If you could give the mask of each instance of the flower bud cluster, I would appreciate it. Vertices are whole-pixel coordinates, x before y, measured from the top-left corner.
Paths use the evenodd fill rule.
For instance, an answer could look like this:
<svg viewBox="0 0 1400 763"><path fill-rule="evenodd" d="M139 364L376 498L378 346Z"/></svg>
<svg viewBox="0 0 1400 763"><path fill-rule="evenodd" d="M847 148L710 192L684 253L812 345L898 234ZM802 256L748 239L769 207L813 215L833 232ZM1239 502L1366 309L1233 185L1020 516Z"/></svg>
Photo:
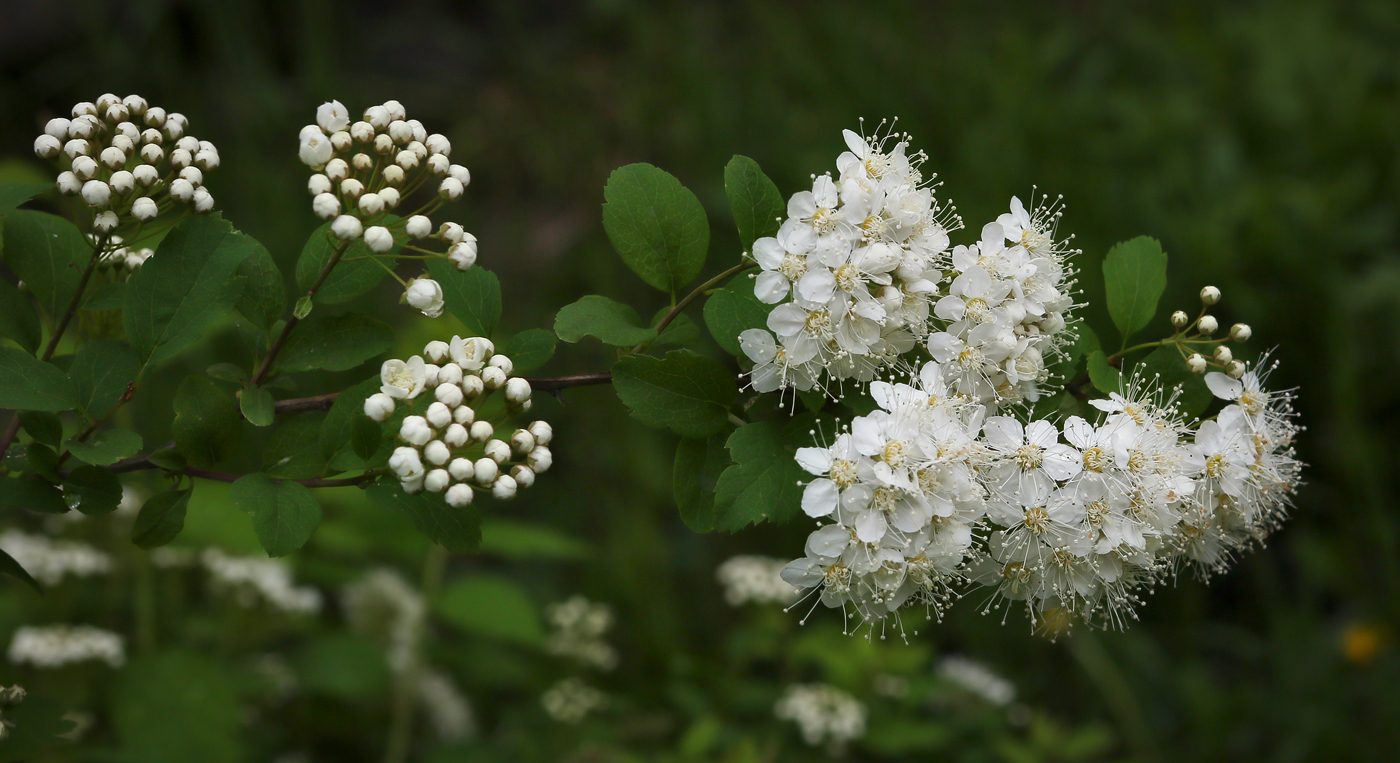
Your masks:
<svg viewBox="0 0 1400 763"><path fill-rule="evenodd" d="M116 276L128 275L138 269L154 254L154 250L143 247L137 248L125 246L123 237L116 235L110 235L106 247L99 256L98 267ZM100 238L92 233L87 237L96 245L100 242Z"/></svg>
<svg viewBox="0 0 1400 763"><path fill-rule="evenodd" d="M576 677L570 677L561 680L545 691L541 698L541 706L551 718L562 723L575 724L579 723L590 714L605 708L608 703L607 695Z"/></svg>
<svg viewBox="0 0 1400 763"><path fill-rule="evenodd" d="M542 420L508 432L502 428L509 417L527 412L532 406L532 388L525 378L512 376L513 363L507 356L496 354L494 344L487 338L453 336L451 342L434 341L425 346L423 355L386 361L381 368L381 391L365 399L365 414L379 423L391 420L401 404L408 409L399 426L398 437L404 444L394 450L388 463L406 492L442 493L449 506L460 508L472 504L475 491L490 492L496 499L507 500L534 484L536 476L552 466L552 427ZM478 417L478 411L490 410L486 401L498 392L504 399L501 412L493 417Z"/></svg>
<svg viewBox="0 0 1400 763"><path fill-rule="evenodd" d="M565 601L549 605L545 611L545 617L551 629L545 648L550 654L574 660L585 665L607 671L614 670L618 661L617 652L604 638L613 625L613 613L607 605L590 601L584 597L576 595Z"/></svg>
<svg viewBox="0 0 1400 763"><path fill-rule="evenodd" d="M1219 320L1205 311L1222 300L1222 293L1216 286L1205 286L1200 293L1203 309L1201 315L1193 322L1183 310L1172 313L1171 320L1180 337L1173 337L1190 350L1186 357L1187 366L1195 374L1205 374L1210 367L1219 368L1232 378L1239 379L1248 371L1246 364L1234 358L1233 351L1223 343L1227 341L1245 342L1253 335L1251 327L1243 323L1237 323L1231 326L1225 338L1211 339L1220 329ZM1205 352L1195 351L1196 343L1214 347Z"/></svg>
<svg viewBox="0 0 1400 763"><path fill-rule="evenodd" d="M34 144L36 156L55 161L63 168L56 181L62 194L82 199L93 215L93 231L106 236L126 227L146 223L180 204L202 213L214 210L214 199L204 185L204 175L221 164L216 146L186 133L188 122L184 115L148 105L145 99L133 94L123 99L106 93L94 101L74 105L71 118L52 118Z"/></svg>

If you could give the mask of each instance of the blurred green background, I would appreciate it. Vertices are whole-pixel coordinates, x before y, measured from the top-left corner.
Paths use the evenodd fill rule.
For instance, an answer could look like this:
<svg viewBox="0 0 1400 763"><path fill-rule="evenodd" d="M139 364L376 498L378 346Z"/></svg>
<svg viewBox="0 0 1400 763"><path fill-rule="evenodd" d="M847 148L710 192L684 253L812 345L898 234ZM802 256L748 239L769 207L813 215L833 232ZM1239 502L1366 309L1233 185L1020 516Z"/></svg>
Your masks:
<svg viewBox="0 0 1400 763"><path fill-rule="evenodd" d="M7 182L44 172L29 150L44 121L104 92L135 93L189 116L192 133L219 146L224 165L207 180L226 218L267 245L287 273L314 227L295 139L320 102L336 97L353 112L394 97L429 128L447 134L474 181L452 213L480 238L481 264L502 276L506 332L552 325L554 311L585 293L605 293L651 314L662 302L613 256L599 221L603 184L612 168L639 160L665 167L700 196L712 220L711 273L737 256L721 172L732 153L755 157L787 196L835 164L842 129L897 116L970 226L953 239L966 243L1016 195L1065 194L1064 232L1075 233L1086 300L1102 303L1098 263L1112 243L1143 233L1160 238L1172 259L1158 324L1208 282L1222 288L1221 323L1250 322L1257 349L1278 344L1278 386L1298 386L1305 480L1293 518L1269 544L1208 586L1187 578L1151 597L1126 633L1079 630L1053 643L1033 635L1021 614L982 616L977 593L904 641L840 637L839 615L822 611L803 627L775 607L727 606L713 570L736 553L797 556L806 526L762 527L733 536L695 536L680 523L670 496L670 436L632 424L608 387L572 390L538 408L556 426L556 468L518 502L492 507L482 555L448 560L447 583L510 580L530 610L507 636L479 624L432 626L429 651L475 706L475 733L451 744L416 735L411 756L431 760L799 760L826 756L773 716L772 705L787 683L815 680L840 686L868 705L868 733L843 752L852 759L1236 761L1389 760L1400 741L1400 556L1395 472L1400 463L1400 256L1396 256L1400 186L1400 5L1391 0L1127 3L509 2L59 2L0 4L0 153ZM69 583L42 599L9 580L0 592L0 635L25 622L83 621L134 634L125 668L71 668L52 675L6 665L0 674L79 707L94 720L81 745L50 753L60 760L380 761L392 714L379 654L347 634L335 591L375 564L417 580L428 544L402 522L377 515L351 488L328 503L326 524L292 561L298 580L327 592L327 613L310 619L263 617L146 567L128 545L108 584ZM613 607L619 668L587 679L612 699L580 725L550 720L538 697L570 669L538 648L538 608L577 593ZM225 501L226 486L200 483L182 544L258 553L248 520ZM931 667L945 654L970 655L1017 685L1012 711L945 686ZM364 301L401 323L403 354L451 329L396 306L389 284ZM250 677L251 658L283 654L299 688L277 699ZM602 369L606 349L563 344L544 374ZM153 597L154 631L135 634L140 590ZM168 397L151 393L130 408L168 419ZM320 392L369 374L325 375ZM876 675L906 680L904 693L877 687ZM185 357L190 373L222 357Z"/></svg>

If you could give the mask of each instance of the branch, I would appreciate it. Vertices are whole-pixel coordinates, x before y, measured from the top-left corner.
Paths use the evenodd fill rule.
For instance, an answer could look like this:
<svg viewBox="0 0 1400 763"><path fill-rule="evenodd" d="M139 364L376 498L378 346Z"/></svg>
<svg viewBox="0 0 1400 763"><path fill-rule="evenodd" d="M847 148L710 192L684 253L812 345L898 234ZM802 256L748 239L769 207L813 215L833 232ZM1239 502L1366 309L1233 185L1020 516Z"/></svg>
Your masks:
<svg viewBox="0 0 1400 763"><path fill-rule="evenodd" d="M323 488L353 486L372 480L385 472L381 469L367 471L357 476L344 478L324 478L284 479L278 480L297 482L310 488ZM150 453L145 453L117 462L106 468L114 474L163 468L150 461ZM188 465L183 471L186 475L204 479L232 483L244 475L210 470ZM154 452L174 447L175 443L171 442L156 448Z"/></svg>
<svg viewBox="0 0 1400 763"><path fill-rule="evenodd" d="M288 319L279 335L248 384L252 387L259 387L264 380L289 336L299 322L299 318L294 314ZM306 293L306 298L313 298L349 246L350 242L346 241L339 244L333 251L318 277Z"/></svg>
<svg viewBox="0 0 1400 763"><path fill-rule="evenodd" d="M583 374L555 377L523 377L531 386L533 390L552 392L573 387L587 386L612 383L612 372ZM317 410L328 410L341 393L338 392L309 397L280 400L275 402L275 412L282 413Z"/></svg>
<svg viewBox="0 0 1400 763"><path fill-rule="evenodd" d="M743 262L726 270L697 287L667 312L654 328L658 335L697 298L710 289L715 287L723 281L743 271L756 266L755 262ZM644 342L632 349L633 354L646 349L650 342Z"/></svg>

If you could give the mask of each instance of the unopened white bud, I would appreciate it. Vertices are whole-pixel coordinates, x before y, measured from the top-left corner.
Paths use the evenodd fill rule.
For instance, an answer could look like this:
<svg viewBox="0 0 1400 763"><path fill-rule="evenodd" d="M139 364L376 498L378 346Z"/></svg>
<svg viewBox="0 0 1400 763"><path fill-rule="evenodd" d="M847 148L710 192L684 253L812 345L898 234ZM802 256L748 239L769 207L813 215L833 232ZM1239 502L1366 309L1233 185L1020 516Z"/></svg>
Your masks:
<svg viewBox="0 0 1400 763"><path fill-rule="evenodd" d="M220 163L220 158L218 152L205 149L203 149L195 154L194 161L194 165L206 171L211 171L217 168Z"/></svg>
<svg viewBox="0 0 1400 763"><path fill-rule="evenodd" d="M166 110L160 107L151 107L146 111L144 119L148 127L157 129L163 127L167 120L167 114Z"/></svg>
<svg viewBox="0 0 1400 763"><path fill-rule="evenodd" d="M517 483L510 475L502 474L496 478L492 485L492 493L493 497L499 500L509 500L515 497L517 490Z"/></svg>
<svg viewBox="0 0 1400 763"><path fill-rule="evenodd" d="M94 220L94 229L100 233L109 233L115 230L119 224L119 218L115 212L108 210L97 215Z"/></svg>
<svg viewBox="0 0 1400 763"><path fill-rule="evenodd" d="M197 167L192 166L185 168L179 172L178 177L185 179L197 186L201 185L203 180L203 172Z"/></svg>
<svg viewBox="0 0 1400 763"><path fill-rule="evenodd" d="M422 492L424 488L425 477L421 476L414 479L400 479L400 486L404 493L410 495Z"/></svg>
<svg viewBox="0 0 1400 763"><path fill-rule="evenodd" d="M392 120L387 109L382 106L372 106L366 109L363 115L364 120L373 126L375 130L385 129Z"/></svg>
<svg viewBox="0 0 1400 763"><path fill-rule="evenodd" d="M542 446L549 445L552 440L553 433L551 425L547 422L540 420L532 422L527 429L534 437L537 444Z"/></svg>
<svg viewBox="0 0 1400 763"><path fill-rule="evenodd" d="M442 288L435 280L425 277L421 277L410 281L405 293L405 299L409 305L419 310L428 317L438 317L442 314L444 307L444 300Z"/></svg>
<svg viewBox="0 0 1400 763"><path fill-rule="evenodd" d="M126 135L120 133L112 137L111 146L120 150L125 157L130 154L136 146L134 140Z"/></svg>
<svg viewBox="0 0 1400 763"><path fill-rule="evenodd" d="M384 102L383 106L388 113L390 119L400 121L406 119L406 110L400 102L394 99L391 99Z"/></svg>
<svg viewBox="0 0 1400 763"><path fill-rule="evenodd" d="M407 150L402 150L395 156L394 164L406 172L415 170L419 163L418 157L411 151Z"/></svg>
<svg viewBox="0 0 1400 763"><path fill-rule="evenodd" d="M198 152L200 148L200 143L198 139L192 136L186 136L175 142L176 148L186 151L192 155ZM314 133L320 135L319 130ZM310 129L315 130L312 126Z"/></svg>
<svg viewBox="0 0 1400 763"><path fill-rule="evenodd" d="M163 144L164 137L159 130L153 129L147 129L140 134L140 138L143 145L151 144L158 145Z"/></svg>
<svg viewBox="0 0 1400 763"><path fill-rule="evenodd" d="M162 146L152 143L141 146L140 153L143 161L150 165L158 164L164 157L164 150Z"/></svg>
<svg viewBox="0 0 1400 763"><path fill-rule="evenodd" d="M350 123L348 110L337 100L331 100L320 105L317 110L316 120L321 129L328 133L332 133L345 130Z"/></svg>
<svg viewBox="0 0 1400 763"><path fill-rule="evenodd" d="M474 411L470 406L464 405L459 405L453 412L453 416L454 422L465 427L471 426L475 420L475 415Z"/></svg>
<svg viewBox="0 0 1400 763"><path fill-rule="evenodd" d="M424 489L430 493L440 493L446 490L451 481L449 474L445 469L433 469L427 473L424 479Z"/></svg>
<svg viewBox="0 0 1400 763"><path fill-rule="evenodd" d="M419 239L427 237L431 232L431 221L428 217L421 215L414 215L407 219L405 226L405 230L408 236L415 239Z"/></svg>
<svg viewBox="0 0 1400 763"><path fill-rule="evenodd" d="M451 150L451 143L446 137L440 134L430 134L424 142L431 153L437 155L450 156Z"/></svg>
<svg viewBox="0 0 1400 763"><path fill-rule="evenodd" d="M1189 369L1192 373L1201 374L1205 373L1208 364L1206 359L1200 353L1193 353L1186 361Z"/></svg>
<svg viewBox="0 0 1400 763"><path fill-rule="evenodd" d="M89 156L78 156L72 160L71 165L72 172L80 178L87 180L92 178L96 175L98 168L97 162Z"/></svg>
<svg viewBox="0 0 1400 763"><path fill-rule="evenodd" d="M122 101L123 104L131 114L139 116L143 114L147 111L148 105L146 99L138 95L133 94L125 97Z"/></svg>
<svg viewBox="0 0 1400 763"><path fill-rule="evenodd" d="M462 241L466 234L463 228L460 224L453 222L444 222L439 229L438 235L446 241L450 243L456 243Z"/></svg>
<svg viewBox="0 0 1400 763"><path fill-rule="evenodd" d="M464 481L474 479L474 464L472 460L465 458L456 458L451 461L447 468L450 474L455 480Z"/></svg>
<svg viewBox="0 0 1400 763"><path fill-rule="evenodd" d="M192 198L194 208L197 213L206 213L212 211L215 204L213 196L203 186L196 188Z"/></svg>
<svg viewBox="0 0 1400 763"><path fill-rule="evenodd" d="M1246 341L1252 336L1252 330L1247 324L1237 323L1231 327L1229 335L1230 339L1237 341Z"/></svg>
<svg viewBox="0 0 1400 763"><path fill-rule="evenodd" d="M192 163L193 159L192 155L188 152L181 149L176 149L170 153L170 161L172 166L177 169L182 169L188 166Z"/></svg>
<svg viewBox="0 0 1400 763"><path fill-rule="evenodd" d="M435 388L439 383L439 376L440 366L430 363L424 363L425 385L426 388Z"/></svg>
<svg viewBox="0 0 1400 763"><path fill-rule="evenodd" d="M467 400L471 400L481 395L485 388L482 379L478 376L474 375L467 376L462 380L461 385Z"/></svg>
<svg viewBox="0 0 1400 763"><path fill-rule="evenodd" d="M391 187L401 186L405 179L405 174L402 168L395 165L391 165L384 168L382 175L386 184Z"/></svg>
<svg viewBox="0 0 1400 763"><path fill-rule="evenodd" d="M394 399L383 393L375 393L365 399L364 408L365 415L374 421L381 423L388 420L394 412L396 405Z"/></svg>
<svg viewBox="0 0 1400 763"><path fill-rule="evenodd" d="M350 126L350 133L353 139L358 143L364 144L372 141L375 133L375 128L368 121L359 121Z"/></svg>
<svg viewBox="0 0 1400 763"><path fill-rule="evenodd" d="M336 158L326 164L324 174L327 179L332 183L340 183L349 177L350 168L348 164L344 159Z"/></svg>
<svg viewBox="0 0 1400 763"><path fill-rule="evenodd" d="M317 195L313 200L313 212L319 219L328 220L335 218L341 214L341 205L339 199L334 195L328 192Z"/></svg>
<svg viewBox="0 0 1400 763"><path fill-rule="evenodd" d="M477 483L483 486L488 486L492 484L499 473L499 466L496 461L488 457L484 457L475 461L474 466L474 478Z"/></svg>
<svg viewBox="0 0 1400 763"><path fill-rule="evenodd" d="M359 196L357 203L360 212L365 215L371 217L378 215L383 211L385 205L382 198L376 193L365 193Z"/></svg>
<svg viewBox="0 0 1400 763"><path fill-rule="evenodd" d="M428 408L425 413L426 420L436 429L443 429L452 423L452 414L449 406L441 402L433 402Z"/></svg>
<svg viewBox="0 0 1400 763"><path fill-rule="evenodd" d="M411 142L406 146L405 150L411 152L420 164L429 157L429 152L422 142L416 140Z"/></svg>
<svg viewBox="0 0 1400 763"><path fill-rule="evenodd" d="M1227 364L1226 368L1226 372L1231 378L1238 379L1242 377L1246 373L1247 369L1246 365L1242 361L1234 360Z"/></svg>
<svg viewBox="0 0 1400 763"><path fill-rule="evenodd" d="M469 269L477 262L477 240L472 234L464 234L464 240L452 245L448 252L448 257L459 271L465 271Z"/></svg>
<svg viewBox="0 0 1400 763"><path fill-rule="evenodd" d="M505 395L508 402L517 405L523 403L531 398L532 391L529 382L520 377L511 377L505 384Z"/></svg>
<svg viewBox="0 0 1400 763"><path fill-rule="evenodd" d="M136 167L132 170L133 178L143 187L151 187L159 178L159 173L156 168L148 164L143 164Z"/></svg>
<svg viewBox="0 0 1400 763"><path fill-rule="evenodd" d="M542 473L548 470L552 465L552 453L549 448L542 446L538 446L527 456L527 464L537 473Z"/></svg>
<svg viewBox="0 0 1400 763"><path fill-rule="evenodd" d="M448 488L444 497L447 505L453 508L465 508L471 504L474 496L471 487L466 484L456 484Z"/></svg>
<svg viewBox="0 0 1400 763"><path fill-rule="evenodd" d="M1200 296L1201 301L1207 306L1211 306L1217 304L1221 298L1221 291L1216 287L1207 285L1201 289Z"/></svg>
<svg viewBox="0 0 1400 763"><path fill-rule="evenodd" d="M433 340L426 344L424 350L424 356L430 361L434 363L439 363L447 358L449 347L447 343L439 340Z"/></svg>
<svg viewBox="0 0 1400 763"><path fill-rule="evenodd" d="M513 372L513 363L509 357L501 354L495 354L490 357L487 365L499 368L508 375Z"/></svg>
<svg viewBox="0 0 1400 763"><path fill-rule="evenodd" d="M534 484L536 475L534 471L524 464L513 467L510 473L512 477L520 488L529 488Z"/></svg>
<svg viewBox="0 0 1400 763"><path fill-rule="evenodd" d="M424 458L429 462L435 465L445 465L450 458L450 451L447 445L440 440L431 440L424 448Z"/></svg>
<svg viewBox="0 0 1400 763"><path fill-rule="evenodd" d="M183 114L176 112L171 112L166 117L166 122L164 129L167 135L173 140L177 139L184 134L188 126L188 119Z"/></svg>
<svg viewBox="0 0 1400 763"><path fill-rule="evenodd" d="M454 422L447 425L443 437L443 441L449 446L455 448L459 448L466 444L469 439L469 434L465 426Z"/></svg>
<svg viewBox="0 0 1400 763"><path fill-rule="evenodd" d="M400 145L406 145L413 140L413 134L412 129L406 122L401 119L397 119L388 125L388 134L393 141Z"/></svg>
<svg viewBox="0 0 1400 763"><path fill-rule="evenodd" d="M350 149L354 142L349 132L343 130L332 133L330 137L331 143L333 148L336 153L341 153Z"/></svg>
<svg viewBox="0 0 1400 763"><path fill-rule="evenodd" d="M364 186L360 181L354 178L348 178L340 182L340 191L342 195L351 200L357 199L364 191Z"/></svg>
<svg viewBox="0 0 1400 763"><path fill-rule="evenodd" d="M490 390L498 389L506 384L507 380L506 374L500 368L488 367L481 371L481 378L485 389Z"/></svg>
<svg viewBox="0 0 1400 763"><path fill-rule="evenodd" d="M471 176L470 172L464 165L451 164L448 171L449 176L461 182L464 187L470 185Z"/></svg>
<svg viewBox="0 0 1400 763"><path fill-rule="evenodd" d="M442 383L453 384L459 384L463 378L463 372L460 366L454 362L450 362L443 365L439 377Z"/></svg>
<svg viewBox="0 0 1400 763"><path fill-rule="evenodd" d="M44 133L61 141L67 137L71 122L68 118L57 117L49 120L46 124L44 129Z"/></svg>
<svg viewBox="0 0 1400 763"><path fill-rule="evenodd" d="M460 181L450 177L443 179L439 187L439 196L444 199L449 200L457 200L462 194L464 189Z"/></svg>
<svg viewBox="0 0 1400 763"><path fill-rule="evenodd" d="M72 196L80 194L84 182L73 171L65 171L60 173L57 179L57 185L60 191L63 195Z"/></svg>
<svg viewBox="0 0 1400 763"><path fill-rule="evenodd" d="M124 167L126 163L126 157L122 149L110 146L102 151L100 155L100 161L110 169L114 170Z"/></svg>
<svg viewBox="0 0 1400 763"><path fill-rule="evenodd" d="M85 202L89 205L95 207L105 206L110 201L111 189L107 183L99 180L89 180L83 186L81 194Z"/></svg>
<svg viewBox="0 0 1400 763"><path fill-rule="evenodd" d="M435 176L442 177L447 175L450 169L450 161L445 157L441 155L432 155L427 160L427 166L430 172Z"/></svg>
<svg viewBox="0 0 1400 763"><path fill-rule="evenodd" d="M518 429L511 435L510 444L513 451L522 455L526 455L536 447L535 437L528 431L523 429Z"/></svg>
<svg viewBox="0 0 1400 763"><path fill-rule="evenodd" d="M369 171L374 166L374 159L367 154L363 153L356 153L351 159L350 164L356 171L363 172Z"/></svg>
<svg viewBox="0 0 1400 763"><path fill-rule="evenodd" d="M195 186L187 180L182 178L178 178L170 184L170 195L178 201L187 203L192 200L195 190Z"/></svg>
<svg viewBox="0 0 1400 763"><path fill-rule="evenodd" d="M44 159L51 159L57 157L62 151L62 144L59 139L47 134L37 136L34 145L34 150L37 157Z"/></svg>
<svg viewBox="0 0 1400 763"><path fill-rule="evenodd" d="M407 416L402 423L399 434L400 438L411 444L421 446L432 440L433 432L427 420L422 416Z"/></svg>
<svg viewBox="0 0 1400 763"><path fill-rule="evenodd" d="M154 200L148 197L140 197L133 202L131 209L132 215L142 222L154 219L159 213L158 206Z"/></svg>
<svg viewBox="0 0 1400 763"><path fill-rule="evenodd" d="M494 429L489 422L483 420L474 422L470 427L469 432L471 439L478 442L485 442L491 439L494 434Z"/></svg>
<svg viewBox="0 0 1400 763"><path fill-rule="evenodd" d="M391 138L386 134L379 134L374 137L373 146L374 150L381 155L387 155L394 151L394 144Z"/></svg>
<svg viewBox="0 0 1400 763"><path fill-rule="evenodd" d="M1212 335L1218 328L1218 321L1214 316L1206 315L1200 318L1197 324L1199 332L1204 335Z"/></svg>
<svg viewBox="0 0 1400 763"><path fill-rule="evenodd" d="M109 123L114 124L127 121L130 116L130 112L124 105L118 104L113 104L104 111L105 120Z"/></svg>
<svg viewBox="0 0 1400 763"><path fill-rule="evenodd" d="M1222 344L1217 347L1214 356L1215 360L1221 363L1229 363L1233 358L1232 352L1228 346Z"/></svg>
<svg viewBox="0 0 1400 763"><path fill-rule="evenodd" d="M359 239L363 231L361 222L356 218L350 215L342 215L334 219L331 228L332 233L339 239L345 241L349 241Z"/></svg>
<svg viewBox="0 0 1400 763"><path fill-rule="evenodd" d="M397 207L401 199L400 192L396 189L392 187L384 187L377 192L386 210L393 209Z"/></svg>
<svg viewBox="0 0 1400 763"><path fill-rule="evenodd" d="M96 115L98 112L96 105L90 102L80 102L75 104L71 112L72 116L75 118L87 115Z"/></svg>
<svg viewBox="0 0 1400 763"><path fill-rule="evenodd" d="M129 153L131 148L135 146L137 141L141 139L141 129L131 122L122 122L116 126L112 140L112 144L121 148Z"/></svg>
<svg viewBox="0 0 1400 763"><path fill-rule="evenodd" d="M497 439L492 439L484 444L484 455L500 464L510 459L511 449L507 443Z"/></svg>
<svg viewBox="0 0 1400 763"><path fill-rule="evenodd" d="M88 156L91 150L91 144L86 139L76 138L63 143L62 152L71 159L81 156Z"/></svg>
<svg viewBox="0 0 1400 763"><path fill-rule="evenodd" d="M121 102L120 97L112 93L103 93L97 100L95 104L98 113L104 112L113 105Z"/></svg>
<svg viewBox="0 0 1400 763"><path fill-rule="evenodd" d="M450 408L454 408L460 405L463 399L463 395L462 391L458 385L451 383L443 383L439 378L440 383L435 390L435 396L438 401Z"/></svg>
<svg viewBox="0 0 1400 763"><path fill-rule="evenodd" d="M109 183L115 193L124 196L134 190L136 183L134 176L131 172L124 170L120 170L113 173L109 179Z"/></svg>

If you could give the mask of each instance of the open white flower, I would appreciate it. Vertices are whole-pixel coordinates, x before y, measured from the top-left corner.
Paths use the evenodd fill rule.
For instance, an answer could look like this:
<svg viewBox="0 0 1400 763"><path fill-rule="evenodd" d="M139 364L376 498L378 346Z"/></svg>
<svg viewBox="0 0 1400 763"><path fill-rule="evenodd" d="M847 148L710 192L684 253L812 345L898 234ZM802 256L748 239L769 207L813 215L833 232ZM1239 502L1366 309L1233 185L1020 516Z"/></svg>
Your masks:
<svg viewBox="0 0 1400 763"><path fill-rule="evenodd" d="M381 393L395 399L413 399L424 389L426 378L425 364L421 356L414 355L406 361L396 359L386 360L381 367Z"/></svg>

